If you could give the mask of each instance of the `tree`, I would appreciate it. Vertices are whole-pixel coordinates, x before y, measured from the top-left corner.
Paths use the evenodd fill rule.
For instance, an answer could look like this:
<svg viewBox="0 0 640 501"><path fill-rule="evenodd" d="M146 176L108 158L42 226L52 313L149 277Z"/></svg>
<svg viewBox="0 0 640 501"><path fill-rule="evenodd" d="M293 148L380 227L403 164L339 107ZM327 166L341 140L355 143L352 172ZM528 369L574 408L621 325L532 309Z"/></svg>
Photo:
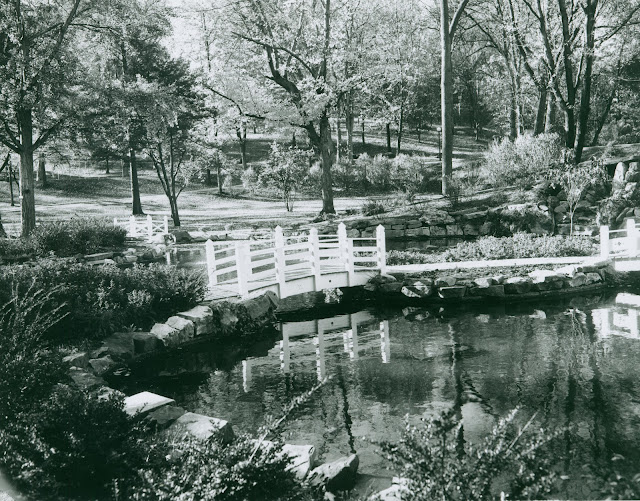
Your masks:
<svg viewBox="0 0 640 501"><path fill-rule="evenodd" d="M448 195L453 171L452 167L453 149L453 86L451 53L452 45L452 40L463 12L469 0L462 0L458 6L451 20L449 14L449 0L440 0L441 68L441 107L442 139L442 195Z"/></svg>
<svg viewBox="0 0 640 501"><path fill-rule="evenodd" d="M322 172L321 185L323 204L322 213L335 213L333 201L332 168L335 152L329 119L335 100L331 79L331 67L333 62L332 39L332 12L331 1L282 3L274 0L242 0L234 4L231 15L235 18L236 26L235 36L266 60L268 72L267 78L275 84L294 107L298 115L292 121L304 129L314 149L321 159Z"/></svg>
<svg viewBox="0 0 640 501"><path fill-rule="evenodd" d="M62 0L56 3L15 0L0 3L0 143L20 155L20 189L22 234L26 236L33 231L36 222L34 188L34 152L46 143L63 125L71 107L68 100L76 79L75 69L78 63L78 55L72 43L80 25L87 20L95 9L94 0Z"/></svg>

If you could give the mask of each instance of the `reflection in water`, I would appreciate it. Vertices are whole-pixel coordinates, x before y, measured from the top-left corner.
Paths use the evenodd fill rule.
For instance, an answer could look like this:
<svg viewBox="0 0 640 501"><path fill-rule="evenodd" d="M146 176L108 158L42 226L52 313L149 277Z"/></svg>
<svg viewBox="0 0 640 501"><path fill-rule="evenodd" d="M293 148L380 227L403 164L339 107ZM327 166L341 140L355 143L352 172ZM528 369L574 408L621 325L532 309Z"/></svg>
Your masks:
<svg viewBox="0 0 640 501"><path fill-rule="evenodd" d="M284 438L291 443L314 443L325 461L356 451L360 456L363 473L392 476L368 439L397 440L404 426L404 415L414 424L447 408L453 408L464 424L459 446L466 440L476 442L489 433L496 420L518 405L525 419L536 413L542 427L569 427L557 444L558 457L566 457L562 472L570 478L562 483L560 495L576 498L594 497L592 477L608 470L613 454L625 456L634 473L640 470L640 341L638 331L640 296L620 295L617 301L580 300L543 307L518 306L506 311L504 306L465 311L409 308L381 318L369 312L281 325L281 339L249 355L228 354L215 345L195 347L156 363L139 367L132 375L127 391L150 389L171 397L190 410L230 420L238 430L256 431L267 414L278 415L286 404L327 376L333 377L284 429ZM196 373L203 377L188 379L186 375Z"/></svg>

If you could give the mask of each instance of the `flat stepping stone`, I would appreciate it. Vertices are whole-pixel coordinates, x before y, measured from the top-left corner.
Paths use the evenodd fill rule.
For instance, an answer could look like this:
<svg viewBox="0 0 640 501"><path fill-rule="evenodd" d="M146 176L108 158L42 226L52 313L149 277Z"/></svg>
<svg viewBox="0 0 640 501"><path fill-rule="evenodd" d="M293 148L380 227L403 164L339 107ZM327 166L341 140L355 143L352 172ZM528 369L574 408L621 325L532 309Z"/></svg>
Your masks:
<svg viewBox="0 0 640 501"><path fill-rule="evenodd" d="M215 434L221 434L224 441L229 441L233 439L234 435L231 424L227 421L199 414L188 412L179 417L170 428L176 430L185 432L200 440L205 440Z"/></svg>
<svg viewBox="0 0 640 501"><path fill-rule="evenodd" d="M125 402L124 409L126 413L132 416L138 413L145 414L164 406L175 403L175 400L146 391L125 398Z"/></svg>

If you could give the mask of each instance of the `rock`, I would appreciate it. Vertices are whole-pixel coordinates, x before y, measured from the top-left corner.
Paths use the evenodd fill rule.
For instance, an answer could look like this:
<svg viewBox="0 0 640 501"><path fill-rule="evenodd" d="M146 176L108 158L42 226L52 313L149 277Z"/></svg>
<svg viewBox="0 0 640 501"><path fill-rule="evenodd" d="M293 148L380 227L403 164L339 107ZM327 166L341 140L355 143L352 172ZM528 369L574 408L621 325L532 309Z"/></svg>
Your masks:
<svg viewBox="0 0 640 501"><path fill-rule="evenodd" d="M569 265L553 270L559 275L563 275L567 277L572 278L576 275L577 271L577 267L574 265Z"/></svg>
<svg viewBox="0 0 640 501"><path fill-rule="evenodd" d="M287 469L294 471L296 477L300 480L304 479L315 465L317 457L317 453L316 448L312 445L300 445L284 444L281 451L290 458L290 465Z"/></svg>
<svg viewBox="0 0 640 501"><path fill-rule="evenodd" d="M596 272L588 272L590 273L586 273L586 280L587 278L586 284L589 285L595 283L603 282L602 281L602 277Z"/></svg>
<svg viewBox="0 0 640 501"><path fill-rule="evenodd" d="M124 398L125 394L118 390L108 387L102 387L99 392L97 396L98 400L104 401L110 399L111 397Z"/></svg>
<svg viewBox="0 0 640 501"><path fill-rule="evenodd" d="M416 289L411 286L403 286L401 289L401 293L405 296L411 298L421 298L422 296Z"/></svg>
<svg viewBox="0 0 640 501"><path fill-rule="evenodd" d="M115 253L111 252L102 252L104 253L99 253L87 255L84 256L84 258L87 262L98 261L102 261L106 259L113 259Z"/></svg>
<svg viewBox="0 0 640 501"><path fill-rule="evenodd" d="M63 361L71 367L86 369L88 367L89 355L85 352L79 352L64 356Z"/></svg>
<svg viewBox="0 0 640 501"><path fill-rule="evenodd" d="M180 343L185 342L194 338L195 336L195 327L193 322L184 318L180 316L172 316L165 322L168 326L177 331L177 335Z"/></svg>
<svg viewBox="0 0 640 501"><path fill-rule="evenodd" d="M478 236L479 234L479 227L475 225L471 224L465 224L462 229L465 236Z"/></svg>
<svg viewBox="0 0 640 501"><path fill-rule="evenodd" d="M612 187L613 191L623 188L625 183L625 176L628 170L628 165L620 161L616 166L614 174L612 181Z"/></svg>
<svg viewBox="0 0 640 501"><path fill-rule="evenodd" d="M159 429L166 429L187 412L184 409L180 407L172 405L165 405L149 413L145 419L154 424Z"/></svg>
<svg viewBox="0 0 640 501"><path fill-rule="evenodd" d="M272 302L265 295L259 295L259 296L248 299L242 303L249 317L254 321L259 321L263 322L269 319L273 316L273 310L274 310Z"/></svg>
<svg viewBox="0 0 640 501"><path fill-rule="evenodd" d="M495 280L496 284L504 284L504 283L507 278L506 276L502 275L494 275L492 278Z"/></svg>
<svg viewBox="0 0 640 501"><path fill-rule="evenodd" d="M102 347L106 348L107 352L114 360L127 361L133 358L135 351L132 333L115 333L103 341Z"/></svg>
<svg viewBox="0 0 640 501"><path fill-rule="evenodd" d="M505 281L504 289L507 294L521 294L526 293L530 291L532 287L532 282L531 278L527 277L512 277Z"/></svg>
<svg viewBox="0 0 640 501"><path fill-rule="evenodd" d="M187 412L176 420L171 427L172 430L183 432L201 440L205 440L215 434L220 435L225 442L231 441L234 437L234 433L230 423L224 420L210 417L195 413Z"/></svg>
<svg viewBox="0 0 640 501"><path fill-rule="evenodd" d="M437 287L450 287L455 286L457 281L456 277L450 276L443 276L445 277L440 277L435 280L434 285Z"/></svg>
<svg viewBox="0 0 640 501"><path fill-rule="evenodd" d="M88 364L92 371L98 376L102 376L106 374L116 367L116 363L109 355L98 358L90 359Z"/></svg>
<svg viewBox="0 0 640 501"><path fill-rule="evenodd" d="M446 286L438 288L438 294L441 298L445 299L456 298L461 298L465 295L466 291L466 286Z"/></svg>
<svg viewBox="0 0 640 501"><path fill-rule="evenodd" d="M210 307L201 305L184 312L177 313L178 316L190 321L194 324L195 330L195 335L198 336L206 335L211 333L213 329L213 313Z"/></svg>
<svg viewBox="0 0 640 501"><path fill-rule="evenodd" d="M474 280L473 281L473 282L477 287L482 288L487 288L492 286L496 284L497 283L495 279L491 277L484 277L482 278L478 278Z"/></svg>
<svg viewBox="0 0 640 501"><path fill-rule="evenodd" d="M128 397L124 401L124 410L129 416L138 415L144 415L149 413L154 410L167 405L174 404L174 400L148 391L144 391Z"/></svg>
<svg viewBox="0 0 640 501"><path fill-rule="evenodd" d="M486 287L475 287L470 289L470 294L474 296L491 297L504 297L505 293L505 289L504 285L493 285Z"/></svg>
<svg viewBox="0 0 640 501"><path fill-rule="evenodd" d="M191 240L191 242L195 242L200 243L205 242L208 240L208 236L205 232L201 231L190 231L188 233Z"/></svg>
<svg viewBox="0 0 640 501"><path fill-rule="evenodd" d="M104 379L86 371L75 367L72 367L70 371L70 376L73 381L78 388L88 391L94 389L98 388L105 385Z"/></svg>
<svg viewBox="0 0 640 501"><path fill-rule="evenodd" d="M487 221L480 226L479 230L479 234L483 236L489 235L492 233L493 229L493 225L492 223Z"/></svg>
<svg viewBox="0 0 640 501"><path fill-rule="evenodd" d="M134 349L134 354L138 355L151 353L159 350L163 348L164 346L163 342L155 335L147 332L135 332L132 337L133 337Z"/></svg>
<svg viewBox="0 0 640 501"><path fill-rule="evenodd" d="M177 331L168 325L163 323L155 323L151 330L150 334L154 335L162 344L165 347L174 347L180 344L181 339L178 331Z"/></svg>
<svg viewBox="0 0 640 501"><path fill-rule="evenodd" d="M630 182L625 185L624 191L628 193L632 193L636 190L638 183L636 182ZM629 216L632 212L633 214L633 208L631 208L631 211L627 211L626 215Z"/></svg>
<svg viewBox="0 0 640 501"><path fill-rule="evenodd" d="M587 284L587 276L583 273L576 273L573 278L570 278L567 283L569 287L579 287Z"/></svg>
<svg viewBox="0 0 640 501"><path fill-rule="evenodd" d="M446 231L445 227L439 226L431 226L429 227L430 231L430 236L437 237L442 237L446 236Z"/></svg>
<svg viewBox="0 0 640 501"><path fill-rule="evenodd" d="M103 261L103 265L107 266L112 265L119 264L119 263L124 261L124 259L120 257L116 257L115 259L106 259Z"/></svg>
<svg viewBox="0 0 640 501"><path fill-rule="evenodd" d="M373 284L378 285L391 282L395 282L397 281L396 277L393 276L388 274L382 274L381 272L381 274L374 276L367 282Z"/></svg>
<svg viewBox="0 0 640 501"><path fill-rule="evenodd" d="M192 241L190 234L185 230L174 230L172 233L175 239L175 243L179 244L184 243L191 243Z"/></svg>
<svg viewBox="0 0 640 501"><path fill-rule="evenodd" d="M400 292L403 286L404 285L400 282L388 282L390 283L385 283L380 286L378 290L382 293L396 293Z"/></svg>
<svg viewBox="0 0 640 501"><path fill-rule="evenodd" d="M446 232L448 236L462 236L463 232L459 225L454 224L452 225L446 225Z"/></svg>
<svg viewBox="0 0 640 501"><path fill-rule="evenodd" d="M359 458L355 453L350 456L328 463L319 466L312 470L309 476L309 480L312 485L324 485L328 491L332 492L348 490L354 487L359 463Z"/></svg>
<svg viewBox="0 0 640 501"><path fill-rule="evenodd" d="M527 275L532 279L534 284L541 283L550 282L555 281L562 278L562 276L558 272L550 270L534 270Z"/></svg>

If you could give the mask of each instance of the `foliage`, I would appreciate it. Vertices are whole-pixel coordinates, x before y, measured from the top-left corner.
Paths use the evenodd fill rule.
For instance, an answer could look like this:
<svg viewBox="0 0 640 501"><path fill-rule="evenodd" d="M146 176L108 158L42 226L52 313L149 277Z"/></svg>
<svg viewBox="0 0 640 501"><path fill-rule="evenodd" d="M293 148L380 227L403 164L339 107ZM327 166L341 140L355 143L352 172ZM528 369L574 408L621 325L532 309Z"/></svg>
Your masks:
<svg viewBox="0 0 640 501"><path fill-rule="evenodd" d="M383 453L400 471L400 476L407 479L406 490L402 498L408 501L445 500L482 500L495 498L501 490L516 499L540 497L550 492L554 475L551 469L553 464L552 458L546 449L560 432L550 433L542 429L531 430L532 419L522 427L517 427L515 410L498 422L491 434L480 444L465 443L463 436L463 420L452 410L448 410L420 427L406 426L401 439L397 444L386 442L380 444Z"/></svg>
<svg viewBox="0 0 640 501"><path fill-rule="evenodd" d="M9 301L13 290L20 294L29 290L33 283L46 290L52 289L50 299L54 306L65 305L69 314L61 321L47 330L47 336L58 341L82 338L99 338L120 329L126 329L132 326L139 328L148 328L156 321L165 319L175 313L195 306L204 296L206 285L202 275L191 273L168 266L156 264L148 266L136 265L132 268L122 269L113 266L95 267L52 259L44 259L32 266L7 266L0 268L0 302Z"/></svg>
<svg viewBox="0 0 640 501"><path fill-rule="evenodd" d="M482 237L473 242L461 242L454 247L437 254L433 254L417 251L389 251L387 255L387 261L389 265L415 263L436 263L446 261L451 262L485 260L543 257L586 256L594 254L597 250L593 240L589 237L581 237L575 236L567 237L559 235L551 236L539 236L523 233L518 233L510 237Z"/></svg>
<svg viewBox="0 0 640 501"><path fill-rule="evenodd" d="M544 178L555 164L561 160L561 148L558 136L554 134L542 134L535 136L526 135L518 137L514 142L506 138L500 141L494 141L485 154L484 169L484 174L490 184L495 187L518 186L525 187L534 183L536 179Z"/></svg>
<svg viewBox="0 0 640 501"><path fill-rule="evenodd" d="M361 211L363 215L367 216L371 216L384 213L388 210L380 200L369 199L362 203Z"/></svg>
<svg viewBox="0 0 640 501"><path fill-rule="evenodd" d="M47 256L53 253L60 257L72 256L78 254L91 254L101 250L123 248L127 231L120 227L116 227L111 223L105 220L94 218L74 218L69 221L48 222L40 225L29 237L21 239L0 239L0 256L13 257L26 255Z"/></svg>
<svg viewBox="0 0 640 501"><path fill-rule="evenodd" d="M292 211L296 192L303 183L306 177L309 164L309 152L292 146L286 147L275 142L271 146L271 150L268 162L264 169L259 174L258 179L259 183L265 186L276 188L281 194L287 211Z"/></svg>

